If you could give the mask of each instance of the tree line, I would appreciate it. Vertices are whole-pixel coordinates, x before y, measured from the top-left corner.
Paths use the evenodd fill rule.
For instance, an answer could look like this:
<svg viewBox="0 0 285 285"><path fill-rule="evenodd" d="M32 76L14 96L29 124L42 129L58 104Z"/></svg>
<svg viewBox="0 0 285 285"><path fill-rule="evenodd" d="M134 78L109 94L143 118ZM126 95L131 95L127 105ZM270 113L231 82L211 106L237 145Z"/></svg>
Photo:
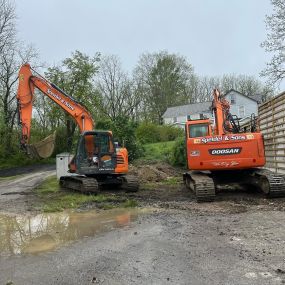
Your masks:
<svg viewBox="0 0 285 285"><path fill-rule="evenodd" d="M122 66L121 59L115 55L106 55L96 52L92 56L77 50L54 66L45 66L44 76L50 81L57 85L68 94L88 107L99 127L109 126L111 122L120 126L120 122L148 122L162 125L162 116L168 107L211 100L211 95L213 88L218 88L224 93L234 89L248 96L259 94L265 99L275 94L274 85L265 84L260 79L250 75L226 74L222 76L200 76L195 73L195 69L185 56L165 51L141 54L132 72L127 72ZM0 151L0 155L4 156L13 152L13 142L17 127L17 105L16 99L18 72L21 64L28 62L35 67L41 67L39 54L35 48L20 41L17 34L15 5L8 0L0 0ZM60 128L64 129L65 136L70 142L66 147L71 149L73 139L76 132L76 126L72 119L48 98L36 92L34 107L36 111L33 121L34 133L40 136ZM273 25L272 19L268 18L268 24ZM278 0L272 0L273 4Z"/></svg>

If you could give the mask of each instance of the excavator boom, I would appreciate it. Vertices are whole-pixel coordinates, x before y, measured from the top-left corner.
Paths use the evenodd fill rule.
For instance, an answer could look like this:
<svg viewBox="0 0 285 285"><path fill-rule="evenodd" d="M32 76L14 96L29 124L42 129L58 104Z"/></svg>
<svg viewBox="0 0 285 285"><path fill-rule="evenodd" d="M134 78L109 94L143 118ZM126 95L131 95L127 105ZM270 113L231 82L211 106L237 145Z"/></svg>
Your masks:
<svg viewBox="0 0 285 285"><path fill-rule="evenodd" d="M32 109L33 108L34 92L35 88L39 89L43 93L47 96L58 105L65 111L75 120L79 127L81 132L85 131L89 131L94 129L94 123L92 118L90 114L85 107L66 94L55 85L49 82L43 77L36 73L38 75L33 75L32 70L29 64L25 64L20 68L19 75L19 82L17 96L19 116L20 123L22 127L22 133L21 144L24 148L29 143L31 127Z"/></svg>

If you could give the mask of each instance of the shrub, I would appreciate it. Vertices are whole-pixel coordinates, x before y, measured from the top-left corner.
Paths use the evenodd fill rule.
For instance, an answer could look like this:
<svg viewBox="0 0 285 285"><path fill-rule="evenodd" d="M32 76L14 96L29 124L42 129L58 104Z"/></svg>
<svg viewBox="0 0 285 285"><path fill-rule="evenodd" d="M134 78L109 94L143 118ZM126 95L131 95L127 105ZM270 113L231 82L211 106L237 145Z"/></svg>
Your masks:
<svg viewBox="0 0 285 285"><path fill-rule="evenodd" d="M159 127L158 125L159 141L163 142L166 141L172 141L179 137L183 136L184 132L183 129L179 128L175 126L165 125L160 125Z"/></svg>
<svg viewBox="0 0 285 285"><path fill-rule="evenodd" d="M144 144L160 142L170 141L174 140L180 136L182 136L184 132L183 130L177 127L168 125L157 125L152 123L146 122L142 122L138 127L136 131L136 135L138 139L139 140Z"/></svg>
<svg viewBox="0 0 285 285"><path fill-rule="evenodd" d="M161 161L169 162L172 157L172 151L175 141L170 141L166 142L162 142L149 144L145 144L144 146L145 150L143 159L146 161L150 162Z"/></svg>
<svg viewBox="0 0 285 285"><path fill-rule="evenodd" d="M113 123L113 127L112 129L114 137L121 145L125 145L128 151L129 160L131 161L142 156L144 152L143 146L139 140L138 141L135 134L137 127L137 123L133 121L128 119L127 117L120 117L116 119L117 120Z"/></svg>
<svg viewBox="0 0 285 285"><path fill-rule="evenodd" d="M172 150L171 164L175 166L179 166L186 167L187 165L187 163L185 139L184 137L180 137L177 139L176 140Z"/></svg>
<svg viewBox="0 0 285 285"><path fill-rule="evenodd" d="M137 127L136 132L136 138L144 144L159 142L159 139L158 126L152 123L147 122L143 122Z"/></svg>

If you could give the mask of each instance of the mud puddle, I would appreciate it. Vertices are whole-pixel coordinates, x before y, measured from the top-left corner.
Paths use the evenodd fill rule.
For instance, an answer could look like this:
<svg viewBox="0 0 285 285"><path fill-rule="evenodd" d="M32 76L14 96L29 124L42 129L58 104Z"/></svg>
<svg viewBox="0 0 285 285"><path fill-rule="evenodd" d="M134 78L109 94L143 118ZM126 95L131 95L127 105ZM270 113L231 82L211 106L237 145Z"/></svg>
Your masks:
<svg viewBox="0 0 285 285"><path fill-rule="evenodd" d="M25 216L15 216L13 217L0 214L0 256L18 255L25 254L37 254L54 250L62 246L86 237L91 237L104 232L117 228L129 226L131 222L136 220L139 215L151 211L147 209L113 209L100 212L93 211L83 212L71 212L49 213L39 214L31 217Z"/></svg>

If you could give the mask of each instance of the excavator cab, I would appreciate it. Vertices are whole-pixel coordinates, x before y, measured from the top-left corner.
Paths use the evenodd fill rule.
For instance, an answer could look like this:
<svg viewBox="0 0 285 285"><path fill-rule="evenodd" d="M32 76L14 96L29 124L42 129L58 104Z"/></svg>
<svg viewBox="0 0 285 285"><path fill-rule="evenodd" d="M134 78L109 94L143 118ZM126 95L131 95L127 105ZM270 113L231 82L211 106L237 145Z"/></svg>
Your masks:
<svg viewBox="0 0 285 285"><path fill-rule="evenodd" d="M189 136L190 138L203 137L212 135L212 133L209 119L202 119L204 120L198 119L200 120L189 120L187 124L185 125L188 130L186 130L185 134L189 133Z"/></svg>
<svg viewBox="0 0 285 285"><path fill-rule="evenodd" d="M114 145L113 138L111 132L107 131L89 131L81 133L79 140L77 148L77 152L75 156L76 172L79 174L83 174L88 175L114 172L116 167L116 153Z"/></svg>

